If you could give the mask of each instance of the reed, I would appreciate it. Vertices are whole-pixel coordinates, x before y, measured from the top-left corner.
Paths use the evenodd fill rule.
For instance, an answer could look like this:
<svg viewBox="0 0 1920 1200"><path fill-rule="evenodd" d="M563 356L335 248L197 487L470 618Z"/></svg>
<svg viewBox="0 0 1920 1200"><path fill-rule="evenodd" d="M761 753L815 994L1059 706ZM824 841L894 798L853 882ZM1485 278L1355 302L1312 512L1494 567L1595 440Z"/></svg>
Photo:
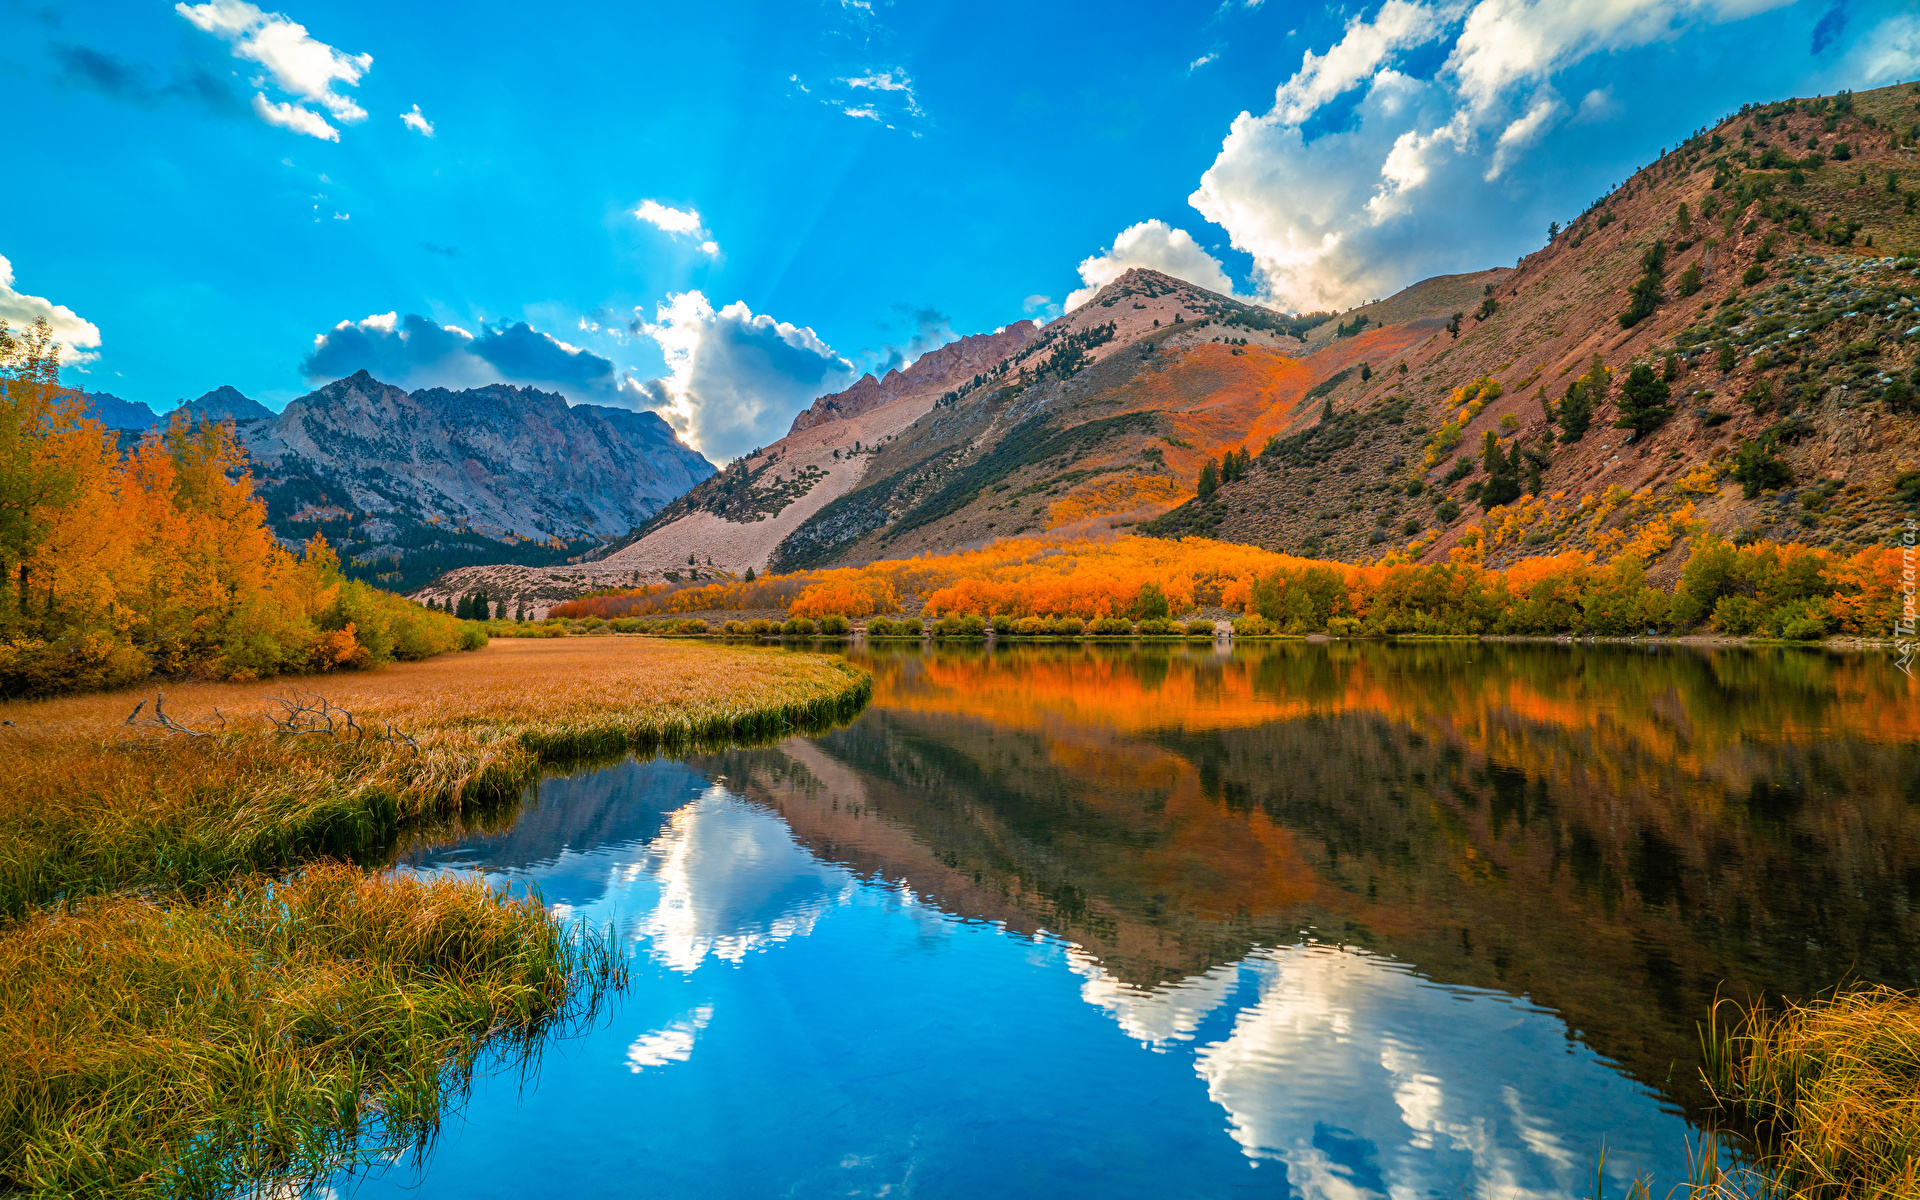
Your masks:
<svg viewBox="0 0 1920 1200"><path fill-rule="evenodd" d="M1920 1196L1920 997L1883 985L1843 991L1830 998L1778 1009L1734 1007L1731 1021L1716 1014L1703 1031L1707 1081L1719 1103L1750 1125L1757 1150L1754 1174L1761 1182L1743 1188L1694 1189L1696 1195L1744 1194L1792 1197L1796 1200L1889 1200Z"/></svg>
<svg viewBox="0 0 1920 1200"><path fill-rule="evenodd" d="M15 919L58 899L152 886L189 891L220 887L238 872L283 869L320 856L344 858L375 853L408 823L508 801L550 764L626 754L689 750L822 728L859 710L870 694L871 677L837 659L779 651L620 639L583 649L569 642L503 642L478 653L317 682L311 694L354 712L363 729L393 724L409 741L286 733L264 718L286 685L200 684L167 692L164 710L179 727L216 731L205 737L124 724L138 699L126 694L0 705L11 726L0 726L0 773L10 784L0 796L0 918Z"/></svg>
<svg viewBox="0 0 1920 1200"><path fill-rule="evenodd" d="M38 1195L226 1196L269 1179L319 1180L357 1164L381 1161L429 1144L443 1110L460 1096L483 1055L523 1059L561 1022L582 1018L623 975L610 940L553 923L539 905L458 881L367 875L349 866L314 865L285 880L244 879L201 904L169 905L138 897L90 898L0 934L0 1183Z"/></svg>
<svg viewBox="0 0 1920 1200"><path fill-rule="evenodd" d="M872 687L868 674L826 656L625 639L582 646L565 642L499 642L480 653L319 680L297 700L276 684L193 684L159 698L119 694L0 705L0 965L0 1190L50 1196L210 1197L321 1182L339 1170L423 1147L484 1057L524 1058L557 1028L586 1017L625 974L611 944L473 882L368 874L334 859L379 856L407 826L495 812L549 764L638 751L690 749L817 729L858 711ZM335 714L330 733L268 719L277 699Z"/></svg>

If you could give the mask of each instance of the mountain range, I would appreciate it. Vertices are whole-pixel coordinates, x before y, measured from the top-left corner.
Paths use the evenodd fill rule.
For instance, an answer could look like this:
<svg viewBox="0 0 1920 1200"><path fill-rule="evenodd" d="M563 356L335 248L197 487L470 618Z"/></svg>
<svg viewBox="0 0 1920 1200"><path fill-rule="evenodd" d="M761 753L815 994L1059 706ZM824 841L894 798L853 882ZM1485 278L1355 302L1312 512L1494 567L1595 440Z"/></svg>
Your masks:
<svg viewBox="0 0 1920 1200"><path fill-rule="evenodd" d="M175 412L187 414L191 419L232 420L238 422L269 419L275 415L270 409L247 397L231 386L223 385L193 400L183 401L167 413L169 420ZM163 421L144 402L130 402L104 391L85 394L88 406L86 415L99 421L109 429L142 432L159 428Z"/></svg>
<svg viewBox="0 0 1920 1200"><path fill-rule="evenodd" d="M1045 327L1026 321L960 340L810 405L782 439L715 472L653 415L567 405L559 396L506 387L405 393L360 374L294 402L279 418L238 422L282 537L337 530L356 560L435 599L479 585L540 610L557 599L616 584L818 568L951 550L1011 535L1199 535L1354 563L1390 554L1441 563L1459 549L1498 565L1531 555L1640 546L1657 578L1677 573L1685 542L1653 535L1699 522L1729 534L1848 547L1892 537L1896 515L1920 496L1915 444L1918 259L1888 252L1920 248L1920 84L1752 106L1679 142L1511 266L1434 278L1348 312L1295 315L1136 267ZM430 582L426 571L457 560L474 564Z"/></svg>
<svg viewBox="0 0 1920 1200"><path fill-rule="evenodd" d="M361 372L293 400L278 414L226 385L177 407L196 420L230 421L249 460L271 529L291 548L324 533L352 573L404 591L453 568L474 563L555 563L594 549L648 521L660 507L715 473L712 464L682 443L658 415L586 404L570 406L560 394L499 384L457 392L436 388L407 392ZM87 396L90 415L121 432L123 445L163 423L146 405L97 392Z"/></svg>
<svg viewBox="0 0 1920 1200"><path fill-rule="evenodd" d="M491 579L496 595L526 588L547 596L630 578L799 570L951 550L1018 533L1196 535L1356 563L1391 553L1441 563L1458 549L1496 565L1573 549L1605 557L1633 544L1659 581L1677 574L1688 544L1674 533L1699 522L1726 534L1849 548L1888 539L1920 493L1916 443L1920 270L1920 83L1752 106L1688 137L1592 205L1514 266L1424 280L1387 299L1338 314L1290 315L1145 269L1130 270L1066 316L1008 346L974 341L972 373L945 371L939 396L865 409L847 394L815 404L790 435L666 508L639 536L562 571ZM857 423L883 411L893 417L878 436ZM837 474L818 457L829 445L840 454Z"/></svg>

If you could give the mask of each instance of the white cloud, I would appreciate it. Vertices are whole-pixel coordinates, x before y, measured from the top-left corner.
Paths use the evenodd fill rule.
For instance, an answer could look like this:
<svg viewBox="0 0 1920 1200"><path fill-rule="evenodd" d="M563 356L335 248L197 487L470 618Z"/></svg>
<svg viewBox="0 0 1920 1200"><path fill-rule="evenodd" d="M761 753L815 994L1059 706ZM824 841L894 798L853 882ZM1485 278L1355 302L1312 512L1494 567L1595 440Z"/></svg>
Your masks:
<svg viewBox="0 0 1920 1200"><path fill-rule="evenodd" d="M1596 52L1626 49L1675 38L1696 22L1717 23L1742 19L1793 2L1789 0L1481 0L1468 16L1445 68L1458 79L1462 96L1477 109L1492 106L1506 89L1516 84L1537 82Z"/></svg>
<svg viewBox="0 0 1920 1200"><path fill-rule="evenodd" d="M868 90L880 93L894 93L903 102L907 113L916 117L924 115L918 106L911 78L898 68L884 71L870 71L864 75L844 78L839 81L854 90Z"/></svg>
<svg viewBox="0 0 1920 1200"><path fill-rule="evenodd" d="M698 211L692 208L681 210L647 198L631 213L634 217L674 237L698 239L698 249L711 257L717 257L721 249L705 227Z"/></svg>
<svg viewBox="0 0 1920 1200"><path fill-rule="evenodd" d="M1920 76L1920 17L1909 14L1888 18L1861 40L1848 58L1844 74L1848 80L1857 80L1862 86L1879 86Z"/></svg>
<svg viewBox="0 0 1920 1200"><path fill-rule="evenodd" d="M1592 89L1583 97L1575 116L1575 120L1585 123L1603 121L1621 112L1621 105L1615 100L1611 85L1604 88Z"/></svg>
<svg viewBox="0 0 1920 1200"><path fill-rule="evenodd" d="M79 316L66 306L55 304L44 298L20 293L14 289L13 266L7 258L0 256L0 319L16 330L32 326L36 320L46 320L61 351L62 362L68 366L96 360L100 356L93 350L102 343L98 327Z"/></svg>
<svg viewBox="0 0 1920 1200"><path fill-rule="evenodd" d="M1223 294L1232 294L1234 286L1219 262L1199 246L1185 230L1175 228L1155 218L1132 225L1117 235L1111 248L1082 261L1077 268L1084 286L1069 294L1063 307L1069 312L1091 299L1099 289L1123 275L1130 267L1144 267L1159 271Z"/></svg>
<svg viewBox="0 0 1920 1200"><path fill-rule="evenodd" d="M754 314L740 301L716 310L698 290L671 295L658 307L654 321L636 320L633 332L656 341L666 362L667 376L637 385L647 405L660 413L687 443L718 462L727 460L782 437L795 412L820 395L844 388L856 375L853 364L833 351L813 330Z"/></svg>
<svg viewBox="0 0 1920 1200"><path fill-rule="evenodd" d="M1225 229L1235 247L1252 256L1254 289L1261 298L1291 309L1340 308L1391 292L1424 275L1481 265L1488 243L1511 246L1513 232L1492 215L1511 210L1514 189L1528 186L1513 170L1568 114L1550 80L1586 57L1669 40L1698 25L1737 20L1779 6L1786 0L1480 0L1476 3L1387 0L1370 20L1355 17L1326 52L1305 51L1299 69L1277 87L1273 107L1261 116L1244 111L1231 123L1218 155L1189 199L1201 216ZM1429 79L1406 74L1398 59L1405 52L1436 44L1447 49L1447 59ZM1330 130L1311 129L1311 119L1332 101L1358 91L1353 108ZM1586 122L1611 114L1612 96L1602 89L1588 94L1573 117Z"/></svg>
<svg viewBox="0 0 1920 1200"><path fill-rule="evenodd" d="M1517 154L1536 143L1544 134L1561 107L1558 96L1549 89L1544 89L1527 112L1510 123L1502 132L1497 140L1492 162L1484 176L1488 182L1499 177Z"/></svg>
<svg viewBox="0 0 1920 1200"><path fill-rule="evenodd" d="M319 114L302 106L287 102L269 102L262 93L256 93L253 100L253 111L267 124L281 127L324 140L339 141L338 131Z"/></svg>
<svg viewBox="0 0 1920 1200"><path fill-rule="evenodd" d="M410 112L400 114L400 118L405 126L429 138L434 137L435 132L433 124L422 114L418 104L414 104Z"/></svg>
<svg viewBox="0 0 1920 1200"><path fill-rule="evenodd" d="M880 114L876 109L870 106L864 107L844 107L843 112L849 116L880 121Z"/></svg>
<svg viewBox="0 0 1920 1200"><path fill-rule="evenodd" d="M1201 67L1217 60L1220 55L1216 52L1210 52L1197 58L1190 63L1188 69L1190 73L1197 70Z"/></svg>
<svg viewBox="0 0 1920 1200"><path fill-rule="evenodd" d="M1061 315L1062 310L1061 305L1054 303L1048 294L1034 294L1025 297L1022 303L1022 310L1030 316L1038 317L1043 324Z"/></svg>
<svg viewBox="0 0 1920 1200"><path fill-rule="evenodd" d="M1356 17L1349 21L1343 39L1321 56L1309 49L1304 53L1300 69L1277 89L1275 105L1268 118L1283 124L1297 125L1327 103L1371 77L1392 52L1421 45L1433 40L1458 10L1411 3L1406 0L1387 0L1371 24Z"/></svg>
<svg viewBox="0 0 1920 1200"><path fill-rule="evenodd" d="M266 13L244 0L210 0L199 5L175 4L175 10L197 28L229 43L234 57L259 64L282 93L322 107L336 120L349 125L365 119L368 114L353 99L335 90L336 83L356 87L374 62L369 54L348 54L311 37L305 27L278 13ZM254 109L268 123L336 141L337 133L311 110L297 104L271 104L257 94ZM327 133L315 131L325 125Z"/></svg>

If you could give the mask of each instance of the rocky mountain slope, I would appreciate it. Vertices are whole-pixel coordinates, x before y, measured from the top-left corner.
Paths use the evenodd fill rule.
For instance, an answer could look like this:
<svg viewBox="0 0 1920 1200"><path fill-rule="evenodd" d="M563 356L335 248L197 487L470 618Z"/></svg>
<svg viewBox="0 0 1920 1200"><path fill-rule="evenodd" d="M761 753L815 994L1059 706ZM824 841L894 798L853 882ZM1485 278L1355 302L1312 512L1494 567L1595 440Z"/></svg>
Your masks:
<svg viewBox="0 0 1920 1200"><path fill-rule="evenodd" d="M1032 321L1022 321L991 333L967 337L925 354L903 370L890 370L882 380L868 375L843 392L821 398L797 416L787 437L738 461L667 506L631 536L595 557L596 569L650 575L685 567L691 555L699 565L726 571L765 570L776 546L818 511L860 483L883 448L935 406L942 395L991 370L1032 342L1040 331Z"/></svg>
<svg viewBox="0 0 1920 1200"><path fill-rule="evenodd" d="M157 417L145 403L128 401L106 392L84 393L87 403L86 416L98 421L108 429L145 431L157 426Z"/></svg>
<svg viewBox="0 0 1920 1200"><path fill-rule="evenodd" d="M1607 552L1635 540L1662 571L1678 569L1660 527L1697 519L1730 534L1844 545L1887 539L1914 496L1916 293L1920 173L1920 86L1904 85L1868 93L1754 106L1692 137L1594 205L1539 251L1456 307L1463 317L1402 347L1373 346L1418 323L1396 323L1353 339L1376 368L1371 380L1348 379L1237 478L1148 527L1166 534L1189 532L1352 561L1398 548L1437 561L1461 544L1497 563L1571 547ZM1584 433L1568 426L1569 390L1593 412ZM1492 400L1457 390L1483 378L1501 385ZM1395 320L1394 300L1353 314ZM1488 434L1507 463L1489 472Z"/></svg>
<svg viewBox="0 0 1920 1200"><path fill-rule="evenodd" d="M1292 317L1145 270L1132 271L989 367L949 386L920 411L841 399L797 420L795 438L839 429L805 461L756 456L739 477L729 471L616 556L635 581L694 559L713 572L785 571L952 550L1014 533L1125 530L1172 537L1197 534L1317 557L1362 561L1391 553L1442 562L1457 550L1496 564L1572 548L1607 556L1629 547L1667 574L1679 569L1678 531L1699 520L1729 534L1851 546L1895 536L1895 518L1920 499L1915 402L1920 252L1920 84L1752 107L1688 139L1591 207L1515 267L1431 279L1347 313ZM836 408L891 416L882 437L829 417ZM858 463L823 490L814 474L850 450ZM728 543L727 534L753 525L751 541ZM1197 495L1208 463L1218 487Z"/></svg>
<svg viewBox="0 0 1920 1200"><path fill-rule="evenodd" d="M184 401L160 417L144 402L130 402L106 392L86 393L87 415L111 430L142 432L159 427L176 412L185 412L194 419L229 420L240 422L272 419L275 413L227 384L192 400Z"/></svg>
<svg viewBox="0 0 1920 1200"><path fill-rule="evenodd" d="M570 405L558 394L500 384L453 393L442 388L405 392L361 372L295 400L279 415L236 425L276 533L293 542L323 531L341 554L390 586L413 587L450 568L472 562L549 562L586 551L647 521L661 506L715 472L710 462L681 443L658 415L591 405Z"/></svg>

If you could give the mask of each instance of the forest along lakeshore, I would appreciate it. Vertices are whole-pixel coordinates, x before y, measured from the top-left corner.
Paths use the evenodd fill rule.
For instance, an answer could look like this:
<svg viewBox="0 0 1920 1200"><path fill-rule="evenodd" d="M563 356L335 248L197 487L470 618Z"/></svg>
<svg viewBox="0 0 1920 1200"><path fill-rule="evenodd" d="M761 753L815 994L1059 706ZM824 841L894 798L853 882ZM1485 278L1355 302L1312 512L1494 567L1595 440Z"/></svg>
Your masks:
<svg viewBox="0 0 1920 1200"><path fill-rule="evenodd" d="M1885 656L1793 648L1169 641L1016 643L955 640L857 643L846 653L875 676L873 702L847 727L759 746L625 763L544 779L510 817L424 831L399 847L402 872L431 882L484 876L601 928L630 955L631 987L603 1024L550 1050L537 1087L486 1079L427 1159L353 1182L356 1195L520 1193L617 1196L643 1176L668 1193L756 1196L799 1181L802 1193L1248 1194L1676 1195L1902 1195L1912 1027L1903 1008L1872 1009L1876 988L1912 988L1920 971L1912 889L1920 873L1920 718L1909 682Z"/></svg>
<svg viewBox="0 0 1920 1200"><path fill-rule="evenodd" d="M344 578L322 539L296 559L271 538L226 424L177 422L123 454L58 380L44 328L11 339L0 325L5 358L0 546L9 583L0 600L0 771L9 782L0 799L0 1189L50 1196L220 1196L313 1179L427 1143L477 1067L530 1057L547 1035L584 1020L627 975L607 934L475 882L377 871L403 832L504 806L551 765L718 745L824 727L859 710L871 683L863 669L827 656L657 641L488 643L484 628Z"/></svg>

